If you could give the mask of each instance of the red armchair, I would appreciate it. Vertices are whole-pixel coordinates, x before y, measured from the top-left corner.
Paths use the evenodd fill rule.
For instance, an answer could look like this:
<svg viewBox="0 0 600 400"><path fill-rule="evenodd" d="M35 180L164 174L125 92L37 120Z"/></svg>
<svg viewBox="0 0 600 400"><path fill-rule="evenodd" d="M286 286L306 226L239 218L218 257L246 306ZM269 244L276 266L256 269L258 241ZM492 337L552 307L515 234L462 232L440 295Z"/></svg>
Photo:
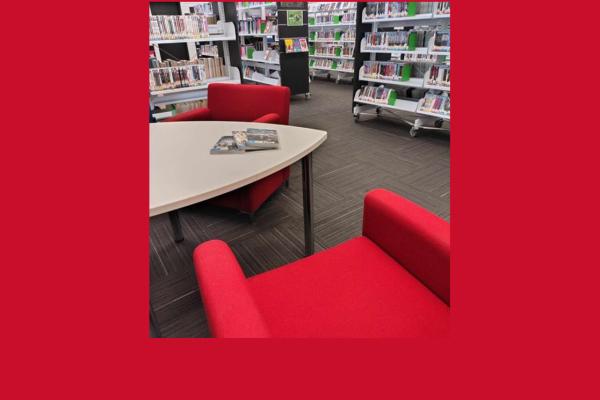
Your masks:
<svg viewBox="0 0 600 400"><path fill-rule="evenodd" d="M289 120L290 91L288 87L280 86L268 86L214 83L208 86L208 108L200 108L179 114L165 120L166 122L211 120L222 121L237 121L258 122L287 125ZM251 215L284 183L289 179L290 169L287 167L261 180L234 191L210 200L208 202L215 205L237 209Z"/></svg>
<svg viewBox="0 0 600 400"><path fill-rule="evenodd" d="M449 322L450 272L450 232L448 223L420 207L389 191L378 189L368 193L364 201L363 234L337 246L277 269L246 279L233 253L223 241L214 240L203 243L194 251L194 261L201 294L212 334L216 337L410 337L439 336L447 333Z"/></svg>

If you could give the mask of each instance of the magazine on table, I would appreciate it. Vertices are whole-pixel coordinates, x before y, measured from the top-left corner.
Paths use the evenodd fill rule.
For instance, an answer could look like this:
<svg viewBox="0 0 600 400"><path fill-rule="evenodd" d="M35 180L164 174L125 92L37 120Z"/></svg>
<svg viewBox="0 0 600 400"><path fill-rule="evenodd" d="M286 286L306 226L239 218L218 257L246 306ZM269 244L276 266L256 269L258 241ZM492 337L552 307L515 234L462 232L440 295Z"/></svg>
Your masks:
<svg viewBox="0 0 600 400"><path fill-rule="evenodd" d="M241 153L245 151L242 149L237 145L236 141L233 136L222 136L217 142L210 150L210 154L230 154Z"/></svg>
<svg viewBox="0 0 600 400"><path fill-rule="evenodd" d="M266 150L279 148L278 134L276 130L268 129L263 129L249 128L244 131L233 131L231 136L222 136L219 140L210 150L210 154L231 154L242 153L246 151Z"/></svg>

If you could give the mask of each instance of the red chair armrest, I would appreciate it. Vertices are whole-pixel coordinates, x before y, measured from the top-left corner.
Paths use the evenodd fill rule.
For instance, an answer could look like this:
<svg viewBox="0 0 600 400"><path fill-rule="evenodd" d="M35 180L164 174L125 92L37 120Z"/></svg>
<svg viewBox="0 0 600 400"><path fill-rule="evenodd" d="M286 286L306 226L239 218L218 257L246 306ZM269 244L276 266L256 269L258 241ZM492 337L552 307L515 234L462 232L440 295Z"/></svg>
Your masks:
<svg viewBox="0 0 600 400"><path fill-rule="evenodd" d="M247 287L246 280L235 256L227 244L219 240L211 240L201 244L194 250L194 261L196 273L203 302L207 317L213 336L218 338L233 337L268 337L268 331L264 322Z"/></svg>
<svg viewBox="0 0 600 400"><path fill-rule="evenodd" d="M210 120L210 112L209 108L198 108L196 109L181 113L172 117L164 119L163 121L166 122L189 121L199 121Z"/></svg>
<svg viewBox="0 0 600 400"><path fill-rule="evenodd" d="M280 118L279 114L275 113L269 113L264 115L253 121L254 122L269 123L278 124L280 120Z"/></svg>
<svg viewBox="0 0 600 400"><path fill-rule="evenodd" d="M394 193L383 189L375 189L366 195L364 203L363 226L363 235L369 238L399 263L446 303L450 303L450 228L449 223L417 205Z"/></svg>

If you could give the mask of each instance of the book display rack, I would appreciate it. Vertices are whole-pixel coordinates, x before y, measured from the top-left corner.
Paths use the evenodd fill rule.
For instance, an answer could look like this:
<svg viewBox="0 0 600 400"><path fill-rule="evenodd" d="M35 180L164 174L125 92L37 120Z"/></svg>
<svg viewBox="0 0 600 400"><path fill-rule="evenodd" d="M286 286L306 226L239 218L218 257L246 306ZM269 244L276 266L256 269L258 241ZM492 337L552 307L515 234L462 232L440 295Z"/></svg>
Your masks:
<svg viewBox="0 0 600 400"><path fill-rule="evenodd" d="M419 129L438 129L449 130L450 110L450 2L369 2L358 3L357 14L362 18L356 29L358 50L355 60L354 68L355 74L353 112L355 121L359 121L361 114L367 114L374 109L377 116L381 115L383 110L399 116L401 120L411 125L410 135L415 137Z"/></svg>
<svg viewBox="0 0 600 400"><path fill-rule="evenodd" d="M240 51L242 66L242 77L245 82L251 82L261 84L289 86L292 94L304 94L309 98L308 73L308 36L306 3L252 2L237 3L238 26L240 41Z"/></svg>
<svg viewBox="0 0 600 400"><path fill-rule="evenodd" d="M196 103L206 99L208 85L213 82L240 83L240 70L232 64L230 53L231 47L229 42L235 45L235 51L238 52L234 23L226 21L224 3L206 3L195 3L190 7L185 5L191 3L167 3L170 9L158 8L157 5L165 3L150 3L150 37L149 90L150 107L154 112L155 118L160 119L168 117L183 109L187 109L185 103Z"/></svg>
<svg viewBox="0 0 600 400"><path fill-rule="evenodd" d="M329 78L334 76L337 84L341 79L348 78L352 79L354 72L354 51L356 39L356 2L315 2L309 4L309 55L310 59L309 64L310 72L312 77L318 74Z"/></svg>

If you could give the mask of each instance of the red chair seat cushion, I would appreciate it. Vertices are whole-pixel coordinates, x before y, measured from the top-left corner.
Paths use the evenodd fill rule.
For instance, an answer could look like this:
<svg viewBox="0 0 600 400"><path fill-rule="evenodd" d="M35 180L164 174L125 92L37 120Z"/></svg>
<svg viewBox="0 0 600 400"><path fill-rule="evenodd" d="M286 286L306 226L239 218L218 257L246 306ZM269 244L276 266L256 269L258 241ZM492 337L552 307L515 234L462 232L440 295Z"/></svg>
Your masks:
<svg viewBox="0 0 600 400"><path fill-rule="evenodd" d="M407 337L444 335L448 331L449 307L367 237L358 237L335 247L277 269L249 278L247 282L251 293L271 335L275 337Z"/></svg>

